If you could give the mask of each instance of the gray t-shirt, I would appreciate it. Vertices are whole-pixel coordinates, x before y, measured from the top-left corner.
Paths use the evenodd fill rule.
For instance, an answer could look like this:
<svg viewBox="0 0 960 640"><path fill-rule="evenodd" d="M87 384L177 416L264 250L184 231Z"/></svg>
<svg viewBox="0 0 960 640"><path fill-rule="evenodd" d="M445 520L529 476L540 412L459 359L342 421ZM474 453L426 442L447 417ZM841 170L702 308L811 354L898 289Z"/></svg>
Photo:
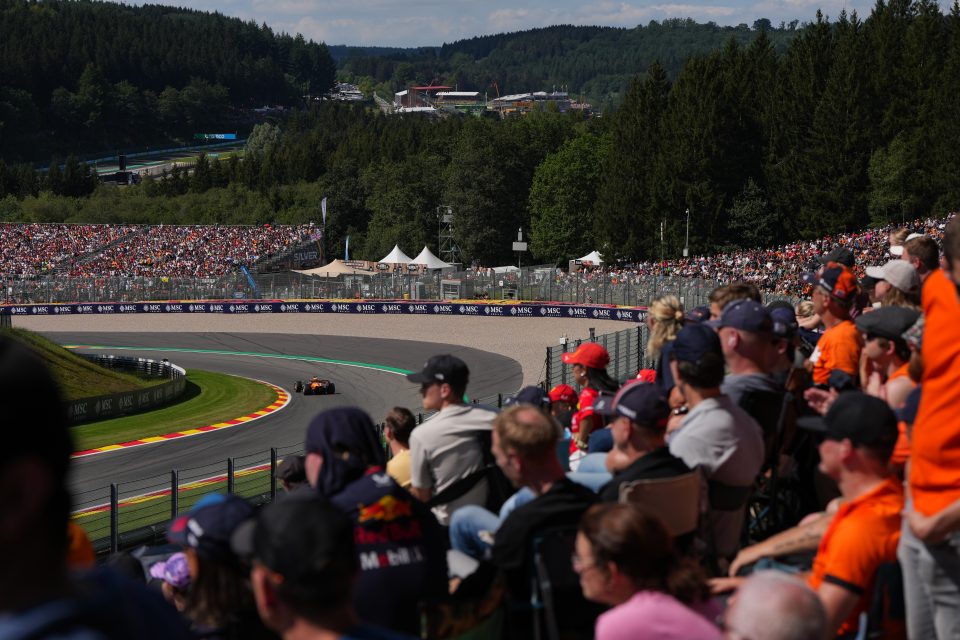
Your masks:
<svg viewBox="0 0 960 640"><path fill-rule="evenodd" d="M734 487L747 487L753 484L764 460L764 445L761 428L751 416L741 409L728 397L722 395L704 400L691 410L679 428L670 436L668 445L671 452L692 468L699 466L703 471L706 479ZM736 551L745 510L741 509L736 511L723 511L711 510L711 519L717 552L724 557Z"/></svg>
<svg viewBox="0 0 960 640"><path fill-rule="evenodd" d="M758 373L756 374L740 374L742 375L729 374L725 377L720 389L722 393L730 398L735 404L739 405L743 396L746 392L757 391L765 391L782 393L783 389L773 377L767 374Z"/></svg>
<svg viewBox="0 0 960 640"><path fill-rule="evenodd" d="M412 431L410 438L411 485L420 489L430 488L435 495L461 479L483 467L483 454L477 432L491 430L495 412L471 405L452 405L441 410ZM469 504L484 504L487 493L486 482L481 481L463 496L447 504L434 507L433 512L442 525L448 525L450 515L459 507Z"/></svg>

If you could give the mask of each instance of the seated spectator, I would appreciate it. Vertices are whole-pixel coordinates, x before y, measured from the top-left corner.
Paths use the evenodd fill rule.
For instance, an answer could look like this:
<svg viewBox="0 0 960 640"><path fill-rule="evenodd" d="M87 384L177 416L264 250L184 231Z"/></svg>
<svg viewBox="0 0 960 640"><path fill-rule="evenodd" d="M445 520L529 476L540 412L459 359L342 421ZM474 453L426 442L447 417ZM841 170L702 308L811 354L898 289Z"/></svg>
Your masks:
<svg viewBox="0 0 960 640"><path fill-rule="evenodd" d="M826 636L826 614L822 603L815 592L798 579L778 571L763 571L752 574L739 588L731 600L723 616L724 622L723 626L728 638L748 638L752 640L823 640Z"/></svg>
<svg viewBox="0 0 960 640"><path fill-rule="evenodd" d="M434 503L433 512L441 525L448 525L450 516L459 507L467 504L488 505L488 482L481 472L485 465L486 453L484 449L495 413L483 408L466 404L463 399L469 380L469 369L461 359L451 355L438 355L429 358L422 371L407 375L407 380L420 384L423 409L437 412L413 431L410 437L411 493L422 501ZM461 481L456 490L461 494L447 500L442 496L445 491L449 496L455 484Z"/></svg>
<svg viewBox="0 0 960 640"><path fill-rule="evenodd" d="M782 393L783 389L776 382L770 374L773 322L769 312L759 303L752 300L737 300L725 306L719 320L707 321L707 325L717 330L728 372L721 386L721 392L739 405L745 393L755 391Z"/></svg>
<svg viewBox="0 0 960 640"><path fill-rule="evenodd" d="M578 402L576 392L570 385L560 384L551 389L548 394L551 402L551 414L565 430L571 427L573 413L578 409Z"/></svg>
<svg viewBox="0 0 960 640"><path fill-rule="evenodd" d="M730 571L737 571L743 561L817 547L809 583L817 592L827 613L827 629L831 636L846 637L857 632L859 615L868 608L877 569L882 564L895 561L900 532L900 515L905 504L901 482L888 471L888 462L898 436L896 415L882 400L857 392L847 392L840 395L823 418L803 419L802 426L824 431L824 439L820 446L821 470L837 482L844 500L823 529L823 517L816 523L801 525L742 551ZM736 581L718 581L717 588L735 587Z"/></svg>
<svg viewBox="0 0 960 640"><path fill-rule="evenodd" d="M702 324L684 327L674 342L671 365L677 386L689 409L679 426L670 434L668 441L670 452L691 467L701 467L710 486L708 529L707 533L712 553L719 558L732 556L737 549L748 494L764 461L765 450L761 429L757 422L719 390L724 374L724 361L718 335L713 329Z"/></svg>
<svg viewBox="0 0 960 640"><path fill-rule="evenodd" d="M549 394L537 386L526 386L514 395L506 397L503 402L504 409L515 405L522 404L532 406L548 414L551 412L551 400Z"/></svg>
<svg viewBox="0 0 960 640"><path fill-rule="evenodd" d="M723 310L727 304L736 300L750 299L758 302L762 302L762 298L759 290L754 284L740 281L737 281L718 288L711 292L709 297L710 307L710 316L709 320L718 320Z"/></svg>
<svg viewBox="0 0 960 640"><path fill-rule="evenodd" d="M940 252L936 241L931 236L915 234L919 237L909 238L904 244L901 259L915 267L921 283L925 282L929 275L940 268Z"/></svg>
<svg viewBox="0 0 960 640"><path fill-rule="evenodd" d="M678 297L669 293L653 301L647 313L646 322L649 332L649 337L646 348L645 358L657 362L656 371L659 384L667 394L674 384L669 368L669 354L670 344L684 324L684 308Z"/></svg>
<svg viewBox="0 0 960 640"><path fill-rule="evenodd" d="M189 600L189 588L191 584L191 578L189 565L186 555L181 551L170 556L167 560L153 564L150 568L149 575L153 578L161 581L161 588L164 598L180 612L185 613L187 609Z"/></svg>
<svg viewBox="0 0 960 640"><path fill-rule="evenodd" d="M573 561L585 598L614 607L596 619L595 640L680 640L721 638L720 631L711 620L718 612L710 601L710 593L705 576L693 560L680 556L674 548L671 537L662 522L633 505L621 504L604 504L591 507L580 521Z"/></svg>
<svg viewBox="0 0 960 640"><path fill-rule="evenodd" d="M908 370L911 352L902 335L916 323L920 316L919 312L908 307L881 307L856 319L856 326L863 336L864 346L863 352L868 364L868 372L865 382L864 390L867 394L883 399L895 410L901 408L905 402L907 396L916 385L910 378Z"/></svg>
<svg viewBox="0 0 960 640"><path fill-rule="evenodd" d="M621 484L637 480L673 477L690 472L690 468L681 460L670 453L665 441L666 423L670 410L658 386L637 382L624 386L612 400L597 408L598 413L615 416L611 426L615 447L608 455L608 467L614 475L610 482L601 488L599 493L602 500L608 502L618 502Z"/></svg>
<svg viewBox="0 0 960 640"><path fill-rule="evenodd" d="M286 640L337 638L364 640L399 640L416 638L360 623L352 605L350 596L358 568L353 525L345 515L315 495L299 493L266 506L253 524L234 539L234 547L252 557L251 581L258 611L264 623ZM405 587L402 583L394 586L399 590Z"/></svg>
<svg viewBox="0 0 960 640"><path fill-rule="evenodd" d="M403 407L394 407L387 415L384 422L384 437L391 452L391 457L386 466L387 471L396 482L406 489L411 487L409 438L416 425L416 421L411 411Z"/></svg>
<svg viewBox="0 0 960 640"><path fill-rule="evenodd" d="M492 562L506 575L508 588L515 598L525 601L530 597L527 573L530 561L529 553L533 535L547 527L576 524L586 508L597 501L597 495L592 491L568 479L556 455L556 444L559 438L559 424L533 407L518 405L502 412L494 422L493 451L497 463L514 486L530 488L535 497L509 514L496 531L492 552Z"/></svg>
<svg viewBox="0 0 960 640"><path fill-rule="evenodd" d="M813 285L813 300L814 310L826 328L809 360L808 368L812 371L814 384L819 385L827 385L832 371L840 369L854 378L858 375L862 345L859 333L851 320L850 311L852 302L857 292L857 285L853 274L844 266L828 266L819 274L810 273L804 276L804 280Z"/></svg>
<svg viewBox="0 0 960 640"><path fill-rule="evenodd" d="M354 585L354 608L361 620L406 633L417 633L419 626L418 604L420 599L438 597L447 593L447 571L443 533L429 509L397 484L384 470L384 456L374 424L366 413L354 407L339 407L320 412L307 429L305 444L307 477L310 484L348 516L354 524L354 536L360 574Z"/></svg>
<svg viewBox="0 0 960 640"><path fill-rule="evenodd" d="M903 306L920 310L920 279L914 266L905 260L893 260L880 267L867 267L866 272L867 276L876 280L873 297L879 299L881 306Z"/></svg>
<svg viewBox="0 0 960 640"><path fill-rule="evenodd" d="M588 448L590 433L603 427L602 421L596 418L593 411L593 403L602 393L615 394L620 385L608 375L606 368L609 363L609 354L603 346L592 342L584 342L573 352L563 353L561 357L564 364L571 365L574 382L582 388L579 398L579 410L573 415L571 429L574 436L571 453L577 449L585 452Z"/></svg>
<svg viewBox="0 0 960 640"><path fill-rule="evenodd" d="M296 454L292 454L285 457L277 468L276 473L277 477L280 481L284 491L290 492L307 485L304 456Z"/></svg>
<svg viewBox="0 0 960 640"><path fill-rule="evenodd" d="M187 513L173 520L168 528L167 537L170 542L183 547L190 571L191 586L188 592L185 613L192 623L192 632L201 637L247 638L252 639L277 637L264 627L257 616L252 593L245 579L241 560L230 548L230 539L236 528L254 516L254 508L245 500L235 495L209 494L202 499Z"/></svg>
<svg viewBox="0 0 960 640"><path fill-rule="evenodd" d="M0 452L0 492L4 497L4 514L0 534L0 543L8 552L0 578L0 638L104 638L185 639L191 637L174 610L159 595L105 567L88 572L69 572L67 564L68 540L66 535L70 506L67 478L72 447L66 411L58 385L38 355L7 335L0 335L0 398L4 406L4 444Z"/></svg>

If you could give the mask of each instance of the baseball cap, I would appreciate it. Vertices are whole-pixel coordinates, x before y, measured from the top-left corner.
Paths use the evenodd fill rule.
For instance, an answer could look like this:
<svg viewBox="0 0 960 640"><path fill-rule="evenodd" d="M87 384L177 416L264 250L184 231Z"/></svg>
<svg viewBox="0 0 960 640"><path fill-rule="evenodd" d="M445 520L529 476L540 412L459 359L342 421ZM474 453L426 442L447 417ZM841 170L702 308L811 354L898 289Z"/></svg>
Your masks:
<svg viewBox="0 0 960 640"><path fill-rule="evenodd" d="M563 383L552 388L549 393L549 397L552 403L553 402L563 401L575 406L577 400L577 395L575 390L569 385Z"/></svg>
<svg viewBox="0 0 960 640"><path fill-rule="evenodd" d="M817 260L822 264L828 264L832 262L841 264L849 268L853 267L855 263L855 258L853 253L846 247L836 247L827 253L818 257Z"/></svg>
<svg viewBox="0 0 960 640"><path fill-rule="evenodd" d="M637 380L652 384L656 382L657 374L655 369L641 369L635 377L635 380Z"/></svg>
<svg viewBox="0 0 960 640"><path fill-rule="evenodd" d="M504 399L504 406L508 407L519 404L529 404L541 409L546 410L550 408L551 400L550 396L542 389L536 386L526 386L514 395Z"/></svg>
<svg viewBox="0 0 960 640"><path fill-rule="evenodd" d="M862 332L870 335L882 337L891 340L903 340L903 334L912 327L920 316L919 312L911 308L895 306L879 307L870 313L859 315L855 320L856 327Z"/></svg>
<svg viewBox="0 0 960 640"><path fill-rule="evenodd" d="M775 337L780 338L789 338L793 336L797 333L799 327L793 306L788 302L781 300L777 300L767 305L767 311L769 312L772 322L772 332Z"/></svg>
<svg viewBox="0 0 960 640"><path fill-rule="evenodd" d="M276 477L282 481L306 483L305 459L303 455L292 454L283 458L283 459L276 469Z"/></svg>
<svg viewBox="0 0 960 640"><path fill-rule="evenodd" d="M195 506L189 512L174 519L168 528L167 537L171 543L195 549L199 555L213 560L230 561L234 558L230 548L230 538L234 530L243 522L252 518L255 512L254 508L250 503L236 495L228 494L217 500Z"/></svg>
<svg viewBox="0 0 960 640"><path fill-rule="evenodd" d="M920 279L915 267L910 263L900 259L890 261L882 266L871 266L866 268L866 275L880 280L884 280L896 288L906 293L914 293L920 290Z"/></svg>
<svg viewBox="0 0 960 640"><path fill-rule="evenodd" d="M179 552L172 555L164 561L153 564L150 568L149 573L152 578L158 579L163 581L178 589L186 589L191 584L191 579L188 562L185 553Z"/></svg>
<svg viewBox="0 0 960 640"><path fill-rule="evenodd" d="M698 306L688 311L685 316L685 321L692 323L699 323L710 319L710 309L706 306Z"/></svg>
<svg viewBox="0 0 960 640"><path fill-rule="evenodd" d="M902 256L904 249L903 245L890 246L889 251L891 255ZM924 234L914 233L910 233L907 237L904 242L905 243L916 238L923 237Z"/></svg>
<svg viewBox="0 0 960 640"><path fill-rule="evenodd" d="M345 514L318 495L311 492L295 492L266 505L256 518L244 524L235 531L230 541L232 549L239 557L257 561L283 578L275 587L282 597L296 604L314 606L341 602L350 591L349 585L356 568L357 559L353 537L353 524Z"/></svg>
<svg viewBox="0 0 960 640"><path fill-rule="evenodd" d="M598 369L603 369L609 364L609 355L606 349L602 345L592 342L584 342L573 352L563 353L561 357L563 364L579 364L589 368Z"/></svg>
<svg viewBox="0 0 960 640"><path fill-rule="evenodd" d="M722 355L722 351L719 337L713 329L703 324L694 324L681 328L672 344L671 357L675 360L696 363L700 362L704 355L711 353Z"/></svg>
<svg viewBox="0 0 960 640"><path fill-rule="evenodd" d="M665 427L670 411L669 406L658 385L634 381L623 386L613 398L599 407L595 405L593 410L600 415L619 415L627 417L633 422L646 426Z"/></svg>
<svg viewBox="0 0 960 640"><path fill-rule="evenodd" d="M461 386L465 387L469 379L469 369L464 361L454 355L444 354L430 357L420 372L411 373L406 376L409 381L417 383L448 383L455 387Z"/></svg>
<svg viewBox="0 0 960 640"><path fill-rule="evenodd" d="M838 265L825 267L820 273L813 272L802 275L803 281L812 285L821 287L837 300L845 302L852 300L857 291L857 281L853 274L846 266Z"/></svg>
<svg viewBox="0 0 960 640"><path fill-rule="evenodd" d="M827 439L838 440L848 439L856 446L894 447L899 435L896 415L885 401L858 391L848 391L840 394L825 416L806 417L798 419L798 425L805 429L824 433Z"/></svg>
<svg viewBox="0 0 960 640"><path fill-rule="evenodd" d="M723 309L719 319L702 323L713 328L729 327L750 332L770 332L774 326L769 311L759 303L751 299L743 299L730 302Z"/></svg>

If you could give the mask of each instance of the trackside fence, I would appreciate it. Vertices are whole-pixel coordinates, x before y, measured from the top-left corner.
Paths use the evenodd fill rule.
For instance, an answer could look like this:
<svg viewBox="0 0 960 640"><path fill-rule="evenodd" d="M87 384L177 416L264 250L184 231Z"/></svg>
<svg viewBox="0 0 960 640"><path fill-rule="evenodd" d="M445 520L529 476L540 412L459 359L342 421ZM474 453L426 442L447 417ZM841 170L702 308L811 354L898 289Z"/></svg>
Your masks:
<svg viewBox="0 0 960 640"><path fill-rule="evenodd" d="M611 357L607 370L611 377L618 381L635 376L641 368L654 368L655 363L646 356L646 344L649 338L649 331L644 323L622 331L596 336L592 328L588 339L563 339L559 345L547 347L545 366L545 387L549 389L559 384L569 384L579 391L579 386L574 382L570 366L562 363L562 354L574 351L584 342L596 342L606 348Z"/></svg>

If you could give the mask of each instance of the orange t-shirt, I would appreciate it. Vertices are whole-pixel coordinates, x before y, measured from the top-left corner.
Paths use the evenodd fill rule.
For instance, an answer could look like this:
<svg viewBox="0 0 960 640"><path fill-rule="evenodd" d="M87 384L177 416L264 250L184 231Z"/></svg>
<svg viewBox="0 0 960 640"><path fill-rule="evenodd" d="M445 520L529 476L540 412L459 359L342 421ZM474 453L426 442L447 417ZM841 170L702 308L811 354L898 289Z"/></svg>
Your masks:
<svg viewBox="0 0 960 640"><path fill-rule="evenodd" d="M862 348L862 339L858 330L853 322L849 320L844 320L823 333L810 359L814 363L813 374L813 380L815 384L827 384L832 370L839 369L848 373L856 378L859 372L860 356Z"/></svg>
<svg viewBox="0 0 960 640"><path fill-rule="evenodd" d="M922 352L924 371L921 383L923 391L911 438L911 466L909 476L909 485L914 508L926 516L934 515L960 498L960 386L960 302L956 288L941 270L935 270L923 284L922 301L925 322Z"/></svg>
<svg viewBox="0 0 960 640"><path fill-rule="evenodd" d="M902 421L898 421L898 438L890 460L891 464L899 466L905 465L910 453L910 446L907 434L907 424ZM908 369L910 364L906 363L891 374L887 382L900 378L905 377L909 378ZM911 383L915 388L916 384L911 381Z"/></svg>
<svg viewBox="0 0 960 640"><path fill-rule="evenodd" d="M870 491L851 501L843 503L833 518L819 545L808 584L817 591L822 583L827 582L843 587L860 596L856 606L838 630L837 635L857 632L859 615L869 607L876 573L881 564L896 561L896 553L901 531L901 513L904 507L903 485L892 475Z"/></svg>

